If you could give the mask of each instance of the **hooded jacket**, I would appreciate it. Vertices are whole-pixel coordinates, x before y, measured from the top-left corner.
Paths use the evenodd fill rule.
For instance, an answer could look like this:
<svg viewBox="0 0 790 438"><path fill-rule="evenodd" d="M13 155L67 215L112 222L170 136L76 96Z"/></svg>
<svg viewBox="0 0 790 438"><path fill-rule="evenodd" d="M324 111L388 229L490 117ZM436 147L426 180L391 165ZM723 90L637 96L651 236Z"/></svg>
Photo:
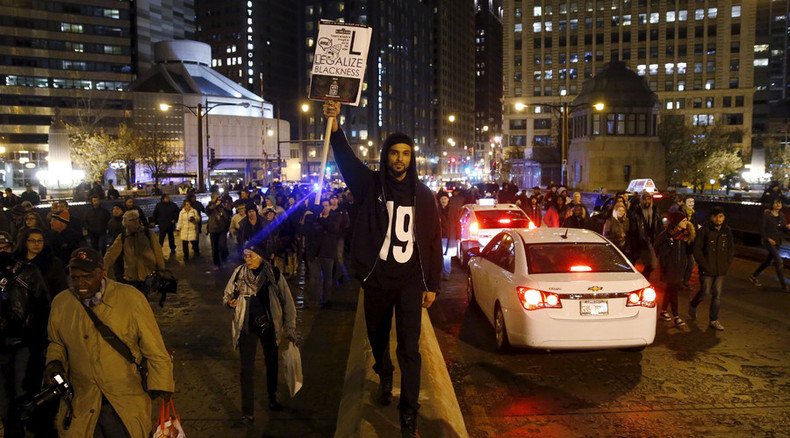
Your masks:
<svg viewBox="0 0 790 438"><path fill-rule="evenodd" d="M364 283L370 276L379 260L379 252L391 223L386 204L385 184L388 184L386 171L388 151L394 144L403 143L409 144L413 149L413 141L404 134L393 134L386 140L381 153L380 171L372 171L356 157L341 128L331 134L330 140L338 167L359 208L354 226L350 262L356 276ZM420 182L417 177L416 158L413 153L407 172L407 178L413 188L415 219L414 229L416 250L421 274L420 282L425 291L437 292L440 284L439 280L442 267L442 256L440 222L434 195L429 188Z"/></svg>

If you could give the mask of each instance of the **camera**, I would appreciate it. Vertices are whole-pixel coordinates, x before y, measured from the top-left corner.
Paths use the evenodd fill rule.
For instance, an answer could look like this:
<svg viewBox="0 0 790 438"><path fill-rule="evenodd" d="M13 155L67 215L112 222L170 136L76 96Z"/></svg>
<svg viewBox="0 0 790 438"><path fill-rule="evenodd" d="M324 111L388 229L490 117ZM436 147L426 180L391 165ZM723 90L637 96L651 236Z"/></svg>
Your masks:
<svg viewBox="0 0 790 438"><path fill-rule="evenodd" d="M61 373L57 373L52 376L53 383L34 396L31 400L22 406L20 416L23 421L29 420L38 407L52 400L63 398L70 400L73 396L73 389L69 381Z"/></svg>

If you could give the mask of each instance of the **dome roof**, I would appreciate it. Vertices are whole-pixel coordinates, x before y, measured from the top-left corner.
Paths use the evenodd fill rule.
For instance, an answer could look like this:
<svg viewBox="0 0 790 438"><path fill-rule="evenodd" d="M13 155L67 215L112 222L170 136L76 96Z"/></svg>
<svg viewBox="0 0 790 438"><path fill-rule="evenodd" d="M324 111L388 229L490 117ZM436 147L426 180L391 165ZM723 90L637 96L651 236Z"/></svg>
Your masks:
<svg viewBox="0 0 790 438"><path fill-rule="evenodd" d="M587 104L591 105L600 102L604 102L607 108L630 107L654 108L659 103L658 96L649 87L645 79L627 67L623 61L611 61L604 66L602 71L590 79L584 82L582 90L571 105Z"/></svg>

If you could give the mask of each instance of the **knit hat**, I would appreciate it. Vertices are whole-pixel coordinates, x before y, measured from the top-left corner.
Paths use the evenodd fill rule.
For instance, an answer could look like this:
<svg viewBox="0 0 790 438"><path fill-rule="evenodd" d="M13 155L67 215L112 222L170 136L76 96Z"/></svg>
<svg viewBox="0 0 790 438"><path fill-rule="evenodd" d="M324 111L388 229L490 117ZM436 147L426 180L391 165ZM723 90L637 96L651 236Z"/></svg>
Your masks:
<svg viewBox="0 0 790 438"><path fill-rule="evenodd" d="M86 272L90 272L98 268L103 268L103 258L99 252L89 247L83 247L73 251L68 264L69 268L75 268Z"/></svg>
<svg viewBox="0 0 790 438"><path fill-rule="evenodd" d="M270 259L271 254L266 247L266 245L262 242L252 243L254 242L248 242L243 249L249 250L259 255L262 259L266 260Z"/></svg>
<svg viewBox="0 0 790 438"><path fill-rule="evenodd" d="M667 229L671 230L675 228L682 221L688 217L684 212L680 211L676 211L669 214L668 216Z"/></svg>

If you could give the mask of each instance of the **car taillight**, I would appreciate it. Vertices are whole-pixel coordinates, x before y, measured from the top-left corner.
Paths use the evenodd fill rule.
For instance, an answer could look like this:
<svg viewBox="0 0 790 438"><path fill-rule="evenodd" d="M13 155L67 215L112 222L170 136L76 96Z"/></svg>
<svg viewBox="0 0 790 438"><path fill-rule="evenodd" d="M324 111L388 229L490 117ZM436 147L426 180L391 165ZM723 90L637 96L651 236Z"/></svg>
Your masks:
<svg viewBox="0 0 790 438"><path fill-rule="evenodd" d="M656 302L657 294L654 288L649 286L643 289L631 292L628 296L626 306L629 307L641 306L643 307L652 308L656 306Z"/></svg>
<svg viewBox="0 0 790 438"><path fill-rule="evenodd" d="M562 308L561 300L558 295L550 292L547 292L525 287L517 287L516 292L519 299L520 303L525 310L535 310L547 308Z"/></svg>
<svg viewBox="0 0 790 438"><path fill-rule="evenodd" d="M478 222L472 222L469 226L469 232L472 234L477 234L479 231L479 226Z"/></svg>
<svg viewBox="0 0 790 438"><path fill-rule="evenodd" d="M573 272L591 272L592 270L593 269L589 266L583 265L574 265L570 267L570 271Z"/></svg>
<svg viewBox="0 0 790 438"><path fill-rule="evenodd" d="M504 219L499 219L498 222L500 224L509 224L511 223L511 219L507 218L502 218Z"/></svg>
<svg viewBox="0 0 790 438"><path fill-rule="evenodd" d="M662 199L663 197L663 195L659 193L655 193L657 194L653 194L652 197L655 199Z"/></svg>

